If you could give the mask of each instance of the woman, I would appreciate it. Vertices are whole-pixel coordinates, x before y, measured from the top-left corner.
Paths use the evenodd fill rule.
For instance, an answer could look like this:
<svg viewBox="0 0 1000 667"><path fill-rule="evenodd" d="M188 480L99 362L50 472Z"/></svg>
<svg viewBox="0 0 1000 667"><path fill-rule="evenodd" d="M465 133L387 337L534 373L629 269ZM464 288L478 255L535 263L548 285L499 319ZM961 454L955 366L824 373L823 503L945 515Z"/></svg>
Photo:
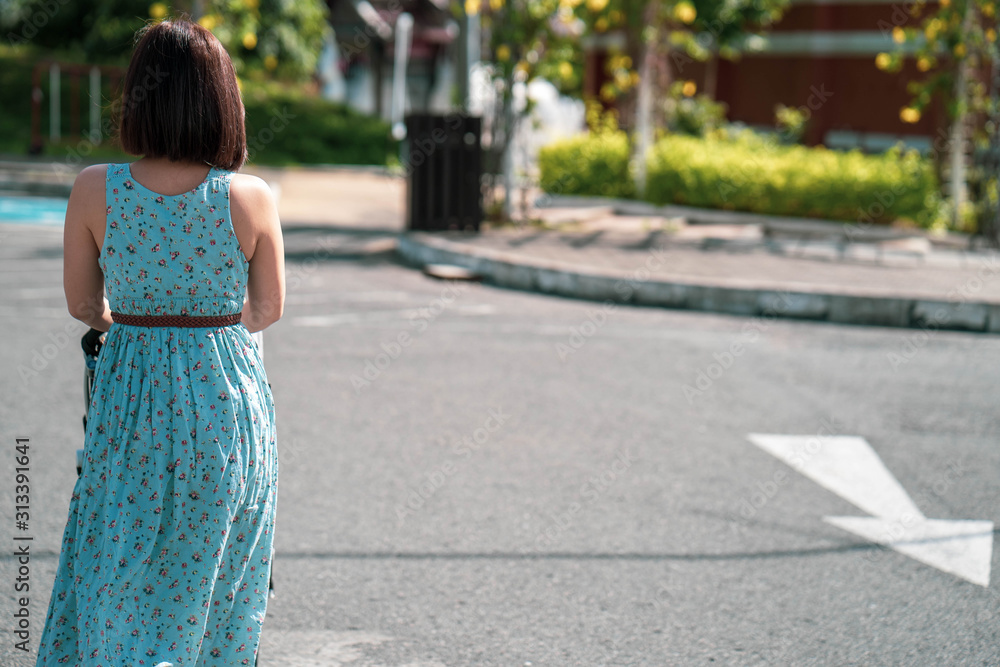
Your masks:
<svg viewBox="0 0 1000 667"><path fill-rule="evenodd" d="M224 667L254 664L267 599L277 490L274 408L259 352L250 335L280 319L284 303L283 248L277 212L267 186L257 178L233 173L246 161L244 111L231 58L210 32L189 21L169 21L148 26L141 34L124 81L120 126L122 148L142 158L131 164L96 165L83 170L74 185L67 210L64 239L64 288L71 315L108 335L98 360L93 401L89 409L83 470L74 491L37 665Z"/></svg>

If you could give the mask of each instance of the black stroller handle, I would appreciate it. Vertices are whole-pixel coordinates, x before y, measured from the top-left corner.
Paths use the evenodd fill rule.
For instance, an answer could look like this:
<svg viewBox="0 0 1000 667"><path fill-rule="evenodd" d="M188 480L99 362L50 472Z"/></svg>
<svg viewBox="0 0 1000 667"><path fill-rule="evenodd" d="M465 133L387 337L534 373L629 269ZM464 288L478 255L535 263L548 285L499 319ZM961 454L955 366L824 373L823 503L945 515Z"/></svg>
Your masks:
<svg viewBox="0 0 1000 667"><path fill-rule="evenodd" d="M82 349L87 356L94 357L98 357L102 345L101 336L105 333L92 328L86 333L85 333L81 340Z"/></svg>

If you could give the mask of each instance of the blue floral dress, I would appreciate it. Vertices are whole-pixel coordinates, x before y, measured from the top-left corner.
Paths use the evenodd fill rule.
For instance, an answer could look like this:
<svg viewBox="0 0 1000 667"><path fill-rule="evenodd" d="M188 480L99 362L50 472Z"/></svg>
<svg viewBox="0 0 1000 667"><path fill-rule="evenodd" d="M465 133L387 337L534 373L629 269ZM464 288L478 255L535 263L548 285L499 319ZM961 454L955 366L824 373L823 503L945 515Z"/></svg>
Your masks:
<svg viewBox="0 0 1000 667"><path fill-rule="evenodd" d="M39 651L37 666L135 667L171 664L177 667L225 667L254 664L267 598L275 515L278 467L273 403L258 348L243 325L211 328L143 327L113 324L98 359L93 400L89 408L82 475L74 487L56 578ZM249 268L231 224L229 202L230 173L213 168L200 186L179 196L162 196L137 184L124 164L107 166L107 225L100 260L111 310L134 315L226 315L241 311Z"/></svg>

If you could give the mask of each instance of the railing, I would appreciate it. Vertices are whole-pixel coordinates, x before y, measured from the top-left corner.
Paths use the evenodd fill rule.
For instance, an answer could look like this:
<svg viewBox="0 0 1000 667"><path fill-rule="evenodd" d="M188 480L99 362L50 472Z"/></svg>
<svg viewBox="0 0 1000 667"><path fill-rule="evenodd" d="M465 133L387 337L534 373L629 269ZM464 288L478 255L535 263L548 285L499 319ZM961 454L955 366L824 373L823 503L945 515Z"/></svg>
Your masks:
<svg viewBox="0 0 1000 667"><path fill-rule="evenodd" d="M88 139L97 145L103 137L101 118L103 107L101 95L102 77L107 77L113 89L117 88L124 75L124 69L119 67L92 65L43 60L35 64L32 76L31 154L39 154L44 146L42 130L42 104L44 96L42 84L43 72L48 69L49 79L49 142L60 142L62 137L62 75L68 76L70 83L70 134L75 137L81 136L81 80L88 79L89 95L89 124Z"/></svg>

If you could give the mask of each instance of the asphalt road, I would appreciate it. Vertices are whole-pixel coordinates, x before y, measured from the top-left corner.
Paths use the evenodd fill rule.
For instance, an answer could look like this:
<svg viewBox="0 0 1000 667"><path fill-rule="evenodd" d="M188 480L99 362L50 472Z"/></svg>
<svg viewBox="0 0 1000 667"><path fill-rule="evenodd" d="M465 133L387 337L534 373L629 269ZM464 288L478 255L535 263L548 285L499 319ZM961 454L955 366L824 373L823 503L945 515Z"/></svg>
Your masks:
<svg viewBox="0 0 1000 667"><path fill-rule="evenodd" d="M749 433L863 436L927 518L999 520L1000 338L969 334L849 327L601 305L434 280L394 262L372 237L315 234L290 261L287 315L265 333L265 358L278 409L281 480L274 574L278 591L268 610L260 667L410 667L616 665L1000 665L1000 582L982 587L824 523L825 516L865 516L864 512L749 442ZM7 342L0 347L0 460L0 541L4 553L12 552L14 437L29 437L31 446L31 647L37 647L73 478L73 451L82 441L82 357L60 293L60 237L53 230L0 227L0 317ZM13 646L16 562L0 557L0 665L34 664Z"/></svg>

